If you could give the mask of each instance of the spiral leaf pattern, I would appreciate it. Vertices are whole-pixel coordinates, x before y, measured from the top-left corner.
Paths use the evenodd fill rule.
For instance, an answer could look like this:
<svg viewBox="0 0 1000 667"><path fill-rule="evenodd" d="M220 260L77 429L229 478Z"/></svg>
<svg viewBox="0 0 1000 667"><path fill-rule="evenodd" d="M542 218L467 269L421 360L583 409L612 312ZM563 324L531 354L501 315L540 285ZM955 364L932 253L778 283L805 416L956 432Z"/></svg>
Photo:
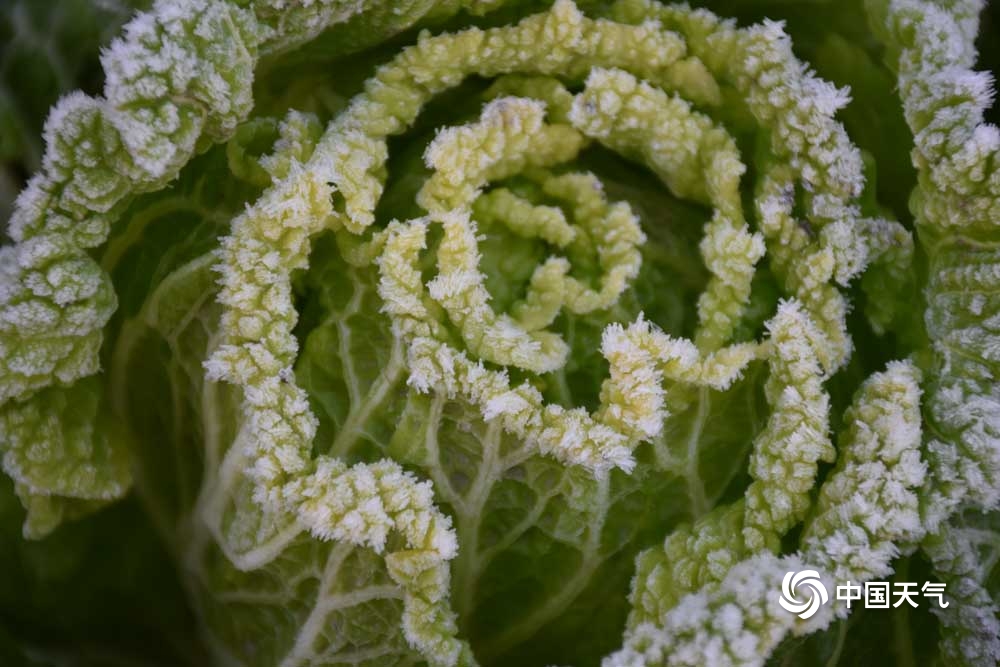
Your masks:
<svg viewBox="0 0 1000 667"><path fill-rule="evenodd" d="M917 221L933 241L927 325L941 371L928 410L942 432L921 461L920 374L911 362L894 362L860 386L835 449L826 381L847 366L852 352L846 291L872 265L880 282L866 306L871 330L888 331L912 279L913 241L903 225L862 214L863 160L835 115L850 99L796 58L781 23L770 21L744 28L704 10L644 0L620 0L592 14L566 0L507 24L488 15L500 1L391 3L162 0L132 21L103 59L108 81L102 98L67 96L49 117L45 166L20 198L10 227L14 245L0 249L0 440L4 466L29 512L24 532L34 537L125 493L131 483L129 429L117 427L104 390L99 372L104 336L117 305L111 278L92 256L135 197L166 187L192 159L225 141L228 169L255 192L210 253L170 275L198 276L198 292L212 294L171 327L154 299L124 319L111 359L130 346L139 323L171 341L197 318L211 321L198 341L197 386L202 406L233 400L232 414L203 416L205 470L191 516L176 522L199 537L185 555L199 595L237 581L276 578L305 561L316 584L292 580L319 600L312 609L279 610L297 630L274 661L284 665L427 663L439 667L496 663L565 610L618 554L637 555L624 639L604 665L761 664L784 637L824 628L840 614L825 606L826 574L863 579L886 575L893 557L912 550L984 481L993 508L998 467L987 451L988 376L968 369L992 364L988 333L954 319L990 304L958 289L986 292L994 268L986 224L961 227L947 216L953 205L994 212L970 183L996 182L983 154L997 137L966 122L942 129L915 103L926 68L917 44L901 44L900 69L922 169ZM419 35L387 57L325 123L307 111L251 118L254 71L323 33L365 18L376 42L423 19L426 26L460 11L487 16L480 27ZM692 281L698 294L690 321L670 328L642 305L650 289L668 291L645 271L650 257L673 251L643 205L592 166L594 154L639 164L676 199L705 212ZM484 630L476 612L485 571L525 536L578 551L578 569L503 628ZM719 404L751 402L748 432L720 443L721 455L748 461L749 480L730 503L720 503L736 472L703 484L697 456ZM644 489L680 480L688 507L654 517L656 537L614 523ZM397 138L428 132L421 115L477 85L480 95L426 142L419 164L400 176ZM366 317L388 340L371 383L357 381L350 319ZM925 7L894 1L884 30L903 43ZM483 508L517 506L516 494L532 495L530 509L492 532L482 527ZM212 647L227 659L264 662L275 656L229 635ZM570 386L581 356L600 372L590 394ZM345 399L323 384L331 356L341 362ZM928 548L941 571L967 575L933 540ZM346 608L380 618L370 636L352 626ZM975 240L976 266L957 267L958 240ZM781 557L783 539L805 522L799 552ZM917 499L924 487L948 507L937 516ZM944 103L956 95L982 99L981 82L969 80ZM802 622L776 607L772 592L781 590ZM512 257L497 256L492 237L511 240ZM882 522L862 516L864 505L887 508ZM205 602L206 618L239 603ZM320 295L326 319L317 317L305 295ZM455 442L442 444L435 429L452 428ZM822 463L836 464L815 494ZM390 424L388 436L373 433L378 418Z"/></svg>

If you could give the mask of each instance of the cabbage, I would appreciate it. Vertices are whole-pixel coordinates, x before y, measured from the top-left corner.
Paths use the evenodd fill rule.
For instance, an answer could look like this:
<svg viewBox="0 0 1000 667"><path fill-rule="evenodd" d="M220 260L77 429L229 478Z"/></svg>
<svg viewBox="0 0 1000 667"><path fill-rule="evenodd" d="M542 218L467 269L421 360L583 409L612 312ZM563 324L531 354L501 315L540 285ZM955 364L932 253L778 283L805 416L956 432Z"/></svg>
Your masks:
<svg viewBox="0 0 1000 667"><path fill-rule="evenodd" d="M11 586L0 594L0 656L12 664L334 666L903 664L995 665L999 660L1000 358L1000 131L987 120L993 97L989 63L1000 47L978 0L731 1L704 8L646 0L589 1L161 0L136 7L104 2L19 0L2 8L0 127L7 240L0 250L0 558ZM914 600L878 612L841 594L869 583L917 587Z"/></svg>

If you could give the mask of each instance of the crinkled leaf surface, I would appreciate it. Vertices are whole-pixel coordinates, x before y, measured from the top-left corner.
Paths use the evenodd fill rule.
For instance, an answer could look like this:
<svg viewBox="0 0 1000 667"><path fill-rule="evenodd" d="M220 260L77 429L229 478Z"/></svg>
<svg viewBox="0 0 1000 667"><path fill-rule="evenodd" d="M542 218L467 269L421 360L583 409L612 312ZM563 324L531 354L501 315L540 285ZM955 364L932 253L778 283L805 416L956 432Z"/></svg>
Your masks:
<svg viewBox="0 0 1000 667"><path fill-rule="evenodd" d="M610 2L168 0L147 4L103 55L104 91L94 63L132 6L59 0L0 7L0 214L10 219L0 257L0 451L7 480L0 487L0 558L16 585L0 595L0 662L18 664L367 665L601 665L994 664L1000 657L997 605L996 233L1000 185L990 83L971 69L995 68L997 46L979 2L718 0L701 9L644 0ZM811 568L837 578L946 581L952 606L880 613L831 605L802 623L774 603L784 571ZM85 89L61 100L43 127L43 110L72 87Z"/></svg>

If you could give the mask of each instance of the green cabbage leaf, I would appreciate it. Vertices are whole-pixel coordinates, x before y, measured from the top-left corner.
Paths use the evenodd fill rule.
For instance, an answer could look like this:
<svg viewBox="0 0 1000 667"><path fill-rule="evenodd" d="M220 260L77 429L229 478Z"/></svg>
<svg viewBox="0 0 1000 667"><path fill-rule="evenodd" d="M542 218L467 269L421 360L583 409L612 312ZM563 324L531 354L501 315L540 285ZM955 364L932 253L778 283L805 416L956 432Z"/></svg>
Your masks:
<svg viewBox="0 0 1000 667"><path fill-rule="evenodd" d="M980 0L719 1L696 7L653 0L403 0L159 0L149 3L22 0L0 9L0 28L11 36L0 49L0 199L7 222L0 258L0 558L12 587L0 595L0 656L5 664L339 666L935 664L992 665L1000 662L1000 257L1000 146L989 67L1000 46ZM832 596L841 583L928 581L946 586L942 601L878 612L832 599L802 617L779 605L787 573L808 569Z"/></svg>

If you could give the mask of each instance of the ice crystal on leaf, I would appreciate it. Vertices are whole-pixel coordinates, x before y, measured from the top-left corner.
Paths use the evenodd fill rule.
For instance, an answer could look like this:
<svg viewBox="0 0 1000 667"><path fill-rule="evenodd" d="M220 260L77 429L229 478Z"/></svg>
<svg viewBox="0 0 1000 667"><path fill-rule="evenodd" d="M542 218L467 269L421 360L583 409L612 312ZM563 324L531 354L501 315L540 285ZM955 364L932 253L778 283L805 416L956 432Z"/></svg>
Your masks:
<svg viewBox="0 0 1000 667"><path fill-rule="evenodd" d="M1000 219L1000 133L983 119L992 98L991 76L973 71L980 4L971 0L869 0L844 10L818 2L814 18L764 0L754 22L658 1L506 3L502 1L162 0L137 13L100 55L105 87L100 95L69 92L52 108L44 127L45 152L15 204L0 248L0 454L13 491L26 511L0 511L21 524L24 538L59 540L64 522L92 514L134 490L181 578L208 656L221 665L764 665L773 655L816 660L839 631L834 656L854 647L849 608L827 604L805 621L777 604L785 572L814 569L827 589L902 575L912 562L948 586L944 601L913 624L937 623L940 647L928 648L921 629L896 638L965 665L1000 660L994 571L1000 481L995 224ZM880 120L913 146L890 145L890 153L912 150L913 173L888 163L882 138L858 121L890 97L896 105ZM908 212L885 200L884 173L910 173L916 181ZM74 524L85 535L103 513ZM898 95L871 81L898 81Z"/></svg>

